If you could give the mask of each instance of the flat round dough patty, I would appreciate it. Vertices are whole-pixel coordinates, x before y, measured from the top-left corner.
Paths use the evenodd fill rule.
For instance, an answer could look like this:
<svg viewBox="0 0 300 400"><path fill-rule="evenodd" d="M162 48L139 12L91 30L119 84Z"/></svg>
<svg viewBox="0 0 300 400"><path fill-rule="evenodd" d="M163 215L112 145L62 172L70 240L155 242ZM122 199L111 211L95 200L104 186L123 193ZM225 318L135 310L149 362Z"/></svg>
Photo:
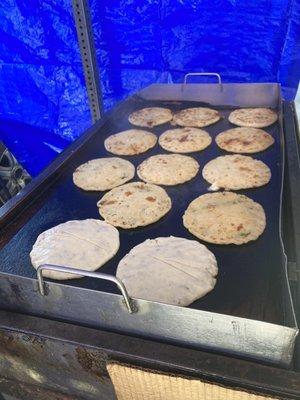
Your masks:
<svg viewBox="0 0 300 400"><path fill-rule="evenodd" d="M121 155L134 155L146 152L148 150L154 147L157 141L157 136L150 132L143 130L133 129L123 131L116 134L110 136L104 141L104 145L107 151L114 154Z"/></svg>
<svg viewBox="0 0 300 400"><path fill-rule="evenodd" d="M41 265L46 264L50 264L80 269L88 271L95 271L103 265L115 255L119 248L119 234L117 229L103 221L92 219L76 220L65 222L45 231L39 235L31 251L30 256L33 267L37 269ZM80 276L72 274L47 270L43 270L43 276L48 278L60 280L73 279L78 279Z"/></svg>
<svg viewBox="0 0 300 400"><path fill-rule="evenodd" d="M247 108L243 109L238 109L231 112L228 119L232 123L239 126L248 127L260 128L267 127L271 125L276 122L278 117L276 112L268 108Z"/></svg>
<svg viewBox="0 0 300 400"><path fill-rule="evenodd" d="M221 188L236 190L257 187L263 186L269 182L271 178L271 172L269 168L266 164L259 160L254 159L251 157L238 154L239 155L230 155L218 157L208 162L203 169L202 174L205 180L212 184L211 190L217 190Z"/></svg>
<svg viewBox="0 0 300 400"><path fill-rule="evenodd" d="M170 237L162 237L154 239L149 239L133 248L119 263L117 271L117 277L125 284L130 296L137 298L169 304L181 306L187 306L208 293L214 288L216 281L215 277L218 272L217 262L215 256L203 245L196 241L172 236Z"/></svg>
<svg viewBox="0 0 300 400"><path fill-rule="evenodd" d="M266 224L266 220L265 213L262 206L246 196L237 194L232 192L219 192L217 193L208 193L198 197L190 203L183 217L183 224L191 233L200 239L210 243L223 244L233 244L240 245L257 239L264 231Z"/></svg>
<svg viewBox="0 0 300 400"><path fill-rule="evenodd" d="M271 146L274 142L274 138L264 130L250 127L240 127L227 130L218 134L215 140L217 144L220 148L229 152L238 153L253 153L262 151L266 149Z"/></svg>
<svg viewBox="0 0 300 400"><path fill-rule="evenodd" d="M189 127L183 128L171 129L164 132L159 138L159 145L164 149L171 152L178 153L189 153L203 150L211 144L212 140L209 134L205 131L197 128Z"/></svg>
<svg viewBox="0 0 300 400"><path fill-rule="evenodd" d="M112 157L110 158L100 158L91 160L79 166L73 173L73 180L74 184L82 189L90 191L103 191L108 190L123 184L132 179L135 173L135 167L131 162L117 157Z"/></svg>
<svg viewBox="0 0 300 400"><path fill-rule="evenodd" d="M163 124L172 120L172 113L170 109L159 107L147 107L149 108L144 108L131 113L128 119L131 124L138 126L145 127L149 127L149 128Z"/></svg>
<svg viewBox="0 0 300 400"><path fill-rule="evenodd" d="M188 156L177 154L163 154L150 157L143 161L137 168L137 175L144 181L150 183L161 185L174 185L183 183L192 179L198 173L199 165L197 161L193 158Z"/></svg>
<svg viewBox="0 0 300 400"><path fill-rule="evenodd" d="M109 192L105 194L97 204L99 208L100 215L110 224L121 227L125 229L129 229L148 225L157 221L165 215L171 208L171 200L164 189L158 186L141 182L133 182L113 189Z"/></svg>
<svg viewBox="0 0 300 400"><path fill-rule="evenodd" d="M173 115L173 120L174 124L181 126L190 127L196 127L200 128L203 127L208 126L220 120L221 117L219 112L213 109L202 107L196 107L194 108L188 108L180 111Z"/></svg>

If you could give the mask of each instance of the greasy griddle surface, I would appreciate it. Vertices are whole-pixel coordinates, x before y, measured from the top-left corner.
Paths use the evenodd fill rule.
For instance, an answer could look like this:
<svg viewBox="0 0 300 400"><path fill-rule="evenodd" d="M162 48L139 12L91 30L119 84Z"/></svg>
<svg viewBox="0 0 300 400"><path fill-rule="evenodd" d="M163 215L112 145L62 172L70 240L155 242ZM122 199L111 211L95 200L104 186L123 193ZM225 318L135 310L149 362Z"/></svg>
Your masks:
<svg viewBox="0 0 300 400"><path fill-rule="evenodd" d="M245 194L262 205L266 213L267 223L266 230L258 240L241 246L229 245L214 245L203 242L216 256L219 268L219 273L215 289L204 297L193 303L190 307L215 312L281 324L283 320L281 305L282 294L280 282L282 268L279 229L280 194L282 169L280 129L278 123L266 129L275 139L275 144L264 152L254 154L253 157L263 161L269 166L272 172L272 178L269 184L261 188L238 191L238 193ZM100 218L96 202L103 196L101 192L85 192L76 187L72 181L72 172L80 164L93 158L113 156L105 150L103 142L107 136L132 127L127 119L131 111L149 106L161 106L170 108L174 111L193 106L203 106L203 103L189 102L146 101L134 96L121 104L109 117L102 128L84 145L76 153L62 173L59 179L50 190L43 205L4 248L1 252L1 270L5 272L35 278L35 271L31 265L29 254L38 234L60 223L73 219ZM197 240L183 226L182 217L189 203L198 196L207 192L209 185L202 177L202 168L208 161L222 154L228 154L217 147L214 140L206 150L189 154L198 160L200 167L198 175L191 181L177 186L165 187L173 203L171 211L157 223L141 228L130 230L119 229L121 245L118 254L99 270L104 273L115 274L118 262L131 248L149 238L172 235ZM118 293L117 289L109 283L89 278L84 278L62 282L66 284L115 293ZM212 107L219 110L224 118L215 124L205 128L214 139L217 134L234 126L229 123L227 118L233 107ZM157 144L153 149L141 155L125 157L137 166L149 156L166 152ZM173 127L168 123L150 130L158 135ZM137 176L133 179L138 180Z"/></svg>

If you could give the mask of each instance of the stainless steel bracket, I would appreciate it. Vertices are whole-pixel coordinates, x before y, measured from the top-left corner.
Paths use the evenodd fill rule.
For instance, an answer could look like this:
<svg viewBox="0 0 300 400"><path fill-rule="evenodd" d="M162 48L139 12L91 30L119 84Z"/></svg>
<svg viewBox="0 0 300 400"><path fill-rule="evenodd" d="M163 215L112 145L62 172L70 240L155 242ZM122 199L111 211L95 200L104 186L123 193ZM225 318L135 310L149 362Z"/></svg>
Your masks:
<svg viewBox="0 0 300 400"><path fill-rule="evenodd" d="M93 122L95 122L100 119L102 112L102 96L100 82L100 75L96 57L93 33L89 8L88 0L72 0L74 18L76 26L78 41L80 49L82 63L84 71L86 85L91 113Z"/></svg>
<svg viewBox="0 0 300 400"><path fill-rule="evenodd" d="M220 74L216 73L202 72L198 72L194 73L189 73L184 76L184 84L187 84L188 78L192 76L213 76L217 78L218 80L219 85L222 85L222 82Z"/></svg>
<svg viewBox="0 0 300 400"><path fill-rule="evenodd" d="M127 308L129 313L133 313L137 311L137 307L133 306L132 300L129 295L123 283L117 278L113 276L107 274L92 272L84 270L55 265L45 264L37 267L37 274L39 291L42 296L45 296L45 287L44 280L42 272L43 270L47 270L67 273L82 276L95 278L112 282L116 284L122 295Z"/></svg>

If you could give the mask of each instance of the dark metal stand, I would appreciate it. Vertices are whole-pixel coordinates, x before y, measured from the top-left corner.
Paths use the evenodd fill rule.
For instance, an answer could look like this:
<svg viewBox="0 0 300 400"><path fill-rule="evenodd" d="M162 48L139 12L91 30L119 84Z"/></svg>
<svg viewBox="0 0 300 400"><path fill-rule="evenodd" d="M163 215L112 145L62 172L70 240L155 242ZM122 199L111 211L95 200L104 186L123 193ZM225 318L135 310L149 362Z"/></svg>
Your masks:
<svg viewBox="0 0 300 400"><path fill-rule="evenodd" d="M262 365L217 354L208 353L128 336L107 332L55 321L8 312L0 311L0 353L3 360L0 364L0 375L7 381L0 385L2 392L17 396L25 400L48 400L87 399L92 400L107 399L115 399L113 387L106 369L107 361L115 361L161 371L170 374L177 374L207 381L216 384L263 394L282 399L297 399L300 395L300 384L299 373ZM14 381L14 387L9 387L10 381ZM56 393L54 398L49 393Z"/></svg>
<svg viewBox="0 0 300 400"><path fill-rule="evenodd" d="M290 221L285 224L285 237L289 239L285 244L288 254L288 264L290 285L295 308L296 318L299 325L300 321L300 208L299 204L300 194L300 165L299 128L297 116L294 103L284 102L283 109L285 117L284 122L285 131L289 133L286 137L286 177L285 182L288 182L285 192L287 193L286 210L283 218ZM298 337L295 348L295 368L300 369L300 338Z"/></svg>

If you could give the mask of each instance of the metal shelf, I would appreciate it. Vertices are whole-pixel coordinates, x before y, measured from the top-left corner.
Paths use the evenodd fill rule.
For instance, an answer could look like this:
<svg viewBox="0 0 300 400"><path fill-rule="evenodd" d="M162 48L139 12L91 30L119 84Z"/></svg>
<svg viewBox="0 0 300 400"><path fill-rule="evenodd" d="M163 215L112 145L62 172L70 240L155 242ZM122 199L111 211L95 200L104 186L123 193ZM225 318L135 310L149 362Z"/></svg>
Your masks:
<svg viewBox="0 0 300 400"><path fill-rule="evenodd" d="M100 81L100 72L97 63L95 47L88 0L72 0L73 12L77 33L85 79L91 114L93 122L95 122L101 118L102 110L102 95Z"/></svg>

